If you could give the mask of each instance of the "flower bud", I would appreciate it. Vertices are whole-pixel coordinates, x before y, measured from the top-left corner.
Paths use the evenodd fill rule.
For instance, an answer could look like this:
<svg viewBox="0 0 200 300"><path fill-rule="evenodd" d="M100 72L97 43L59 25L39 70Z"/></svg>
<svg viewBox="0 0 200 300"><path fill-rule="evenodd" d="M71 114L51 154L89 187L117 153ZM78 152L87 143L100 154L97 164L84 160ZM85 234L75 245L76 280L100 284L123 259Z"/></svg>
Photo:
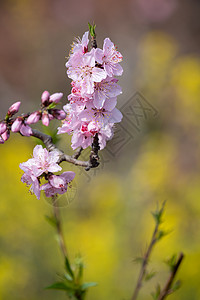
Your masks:
<svg viewBox="0 0 200 300"><path fill-rule="evenodd" d="M32 134L32 130L31 127L27 126L29 125L23 124L22 125L20 129L20 133L24 136L30 136Z"/></svg>
<svg viewBox="0 0 200 300"><path fill-rule="evenodd" d="M58 103L61 99L63 97L63 93L55 93L51 95L49 99L49 102Z"/></svg>
<svg viewBox="0 0 200 300"><path fill-rule="evenodd" d="M48 106L50 94L48 91L44 91L42 94L41 98L42 104L46 106L47 104Z"/></svg>
<svg viewBox="0 0 200 300"><path fill-rule="evenodd" d="M53 109L49 112L53 115L53 117L59 120L62 120L66 118L66 114L63 110L57 109Z"/></svg>
<svg viewBox="0 0 200 300"><path fill-rule="evenodd" d="M11 127L11 131L14 132L19 132L23 122L22 119L23 118L18 117L13 123Z"/></svg>
<svg viewBox="0 0 200 300"><path fill-rule="evenodd" d="M11 116L12 116L17 113L20 107L21 103L22 102L15 102L14 104L9 107L8 111L8 115Z"/></svg>
<svg viewBox="0 0 200 300"><path fill-rule="evenodd" d="M10 135L10 131L8 130L7 130L1 135L4 141L7 141Z"/></svg>
<svg viewBox="0 0 200 300"><path fill-rule="evenodd" d="M48 126L49 126L49 118L48 113L44 112L42 116L42 121L43 125Z"/></svg>
<svg viewBox="0 0 200 300"><path fill-rule="evenodd" d="M41 116L41 112L37 111L36 111L32 113L31 114L27 119L27 123L26 121L27 124L32 124L36 123L40 120Z"/></svg>
<svg viewBox="0 0 200 300"><path fill-rule="evenodd" d="M0 123L0 135L4 133L6 131L7 127L5 123Z"/></svg>

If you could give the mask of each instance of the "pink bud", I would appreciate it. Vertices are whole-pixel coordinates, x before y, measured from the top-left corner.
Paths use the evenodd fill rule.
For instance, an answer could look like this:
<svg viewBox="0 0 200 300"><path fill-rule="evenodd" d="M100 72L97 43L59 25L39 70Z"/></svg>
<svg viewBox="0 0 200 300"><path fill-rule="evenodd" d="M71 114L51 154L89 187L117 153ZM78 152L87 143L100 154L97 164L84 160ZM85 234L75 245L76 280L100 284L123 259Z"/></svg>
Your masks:
<svg viewBox="0 0 200 300"><path fill-rule="evenodd" d="M19 118L16 119L13 123L11 127L11 131L14 132L19 132L23 122L22 120L23 119L19 117Z"/></svg>
<svg viewBox="0 0 200 300"><path fill-rule="evenodd" d="M0 135L4 133L6 131L7 127L5 123L0 123Z"/></svg>
<svg viewBox="0 0 200 300"><path fill-rule="evenodd" d="M59 120L62 120L66 118L66 113L62 110L57 109L53 109L49 112L53 115L53 117Z"/></svg>
<svg viewBox="0 0 200 300"><path fill-rule="evenodd" d="M42 117L42 121L43 125L48 126L49 126L49 118L47 113L43 113Z"/></svg>
<svg viewBox="0 0 200 300"><path fill-rule="evenodd" d="M42 94L41 98L42 104L47 105L49 101L50 93L48 91L44 91Z"/></svg>
<svg viewBox="0 0 200 300"><path fill-rule="evenodd" d="M8 130L7 130L1 135L4 141L7 141L10 135L10 131Z"/></svg>
<svg viewBox="0 0 200 300"><path fill-rule="evenodd" d="M11 116L17 113L20 107L21 103L22 102L15 102L14 104L9 107L8 111L8 115Z"/></svg>
<svg viewBox="0 0 200 300"><path fill-rule="evenodd" d="M55 93L51 95L49 99L49 100L52 104L52 101L54 103L58 103L61 99L63 97L63 93Z"/></svg>
<svg viewBox="0 0 200 300"><path fill-rule="evenodd" d="M27 124L32 124L36 123L40 120L41 116L41 113L38 111L36 111L32 113L31 114L27 119L27 123L26 121Z"/></svg>
<svg viewBox="0 0 200 300"><path fill-rule="evenodd" d="M27 126L29 125L23 124L20 129L20 133L24 136L30 136L32 134L32 130L31 127Z"/></svg>

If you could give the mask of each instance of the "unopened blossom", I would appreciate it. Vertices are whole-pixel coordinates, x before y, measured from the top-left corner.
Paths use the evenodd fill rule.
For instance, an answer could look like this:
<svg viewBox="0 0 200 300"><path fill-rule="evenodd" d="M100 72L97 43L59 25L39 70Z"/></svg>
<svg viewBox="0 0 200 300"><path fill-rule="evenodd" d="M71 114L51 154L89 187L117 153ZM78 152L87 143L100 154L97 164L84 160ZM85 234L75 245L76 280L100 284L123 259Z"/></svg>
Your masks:
<svg viewBox="0 0 200 300"><path fill-rule="evenodd" d="M8 129L3 133L1 134L1 138L5 141L7 141L9 139L10 135L10 130Z"/></svg>
<svg viewBox="0 0 200 300"><path fill-rule="evenodd" d="M66 118L66 114L63 110L59 109L53 109L49 110L49 113L55 118L59 120L62 120Z"/></svg>
<svg viewBox="0 0 200 300"><path fill-rule="evenodd" d="M41 101L44 106L48 105L49 103L50 93L48 91L44 91L41 96Z"/></svg>
<svg viewBox="0 0 200 300"><path fill-rule="evenodd" d="M19 110L21 103L22 102L16 102L10 106L8 110L8 116L10 117L17 113Z"/></svg>
<svg viewBox="0 0 200 300"><path fill-rule="evenodd" d="M7 128L6 124L1 122L0 125L0 135L4 133L5 132Z"/></svg>
<svg viewBox="0 0 200 300"><path fill-rule="evenodd" d="M14 132L20 132L22 135L27 136L31 136L32 132L32 130L27 124L23 117L17 117L13 123L11 127L11 131Z"/></svg>
<svg viewBox="0 0 200 300"><path fill-rule="evenodd" d="M104 41L103 50L97 48L95 52L95 58L98 63L102 64L108 76L114 76L112 75L118 76L122 75L123 71L123 70L119 62L121 62L123 57L122 57L121 53L117 51L115 46L108 37Z"/></svg>
<svg viewBox="0 0 200 300"><path fill-rule="evenodd" d="M68 172L64 172L60 175L50 175L49 178L48 183L45 184L41 186L41 190L44 190L45 192L46 197L52 197L57 194L63 194L67 191L68 187L68 184L74 179L75 175L75 173L70 171Z"/></svg>
<svg viewBox="0 0 200 300"><path fill-rule="evenodd" d="M29 117L27 119L27 124L34 124L38 122L41 118L41 114L42 115L40 111L36 111L32 113L31 113Z"/></svg>

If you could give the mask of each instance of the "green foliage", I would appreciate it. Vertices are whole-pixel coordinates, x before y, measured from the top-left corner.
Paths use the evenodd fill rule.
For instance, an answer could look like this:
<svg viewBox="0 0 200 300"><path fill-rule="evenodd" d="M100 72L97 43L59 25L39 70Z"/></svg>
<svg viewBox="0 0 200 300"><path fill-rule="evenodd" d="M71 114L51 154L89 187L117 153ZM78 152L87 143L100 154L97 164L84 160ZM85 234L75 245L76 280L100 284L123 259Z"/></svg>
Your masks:
<svg viewBox="0 0 200 300"><path fill-rule="evenodd" d="M160 225L162 222L162 217L163 215L166 202L167 201L164 201L160 209L158 205L157 209L153 212L152 213L152 214L157 225Z"/></svg>
<svg viewBox="0 0 200 300"><path fill-rule="evenodd" d="M152 296L154 300L157 300L160 294L161 290L160 286L161 285L157 284L155 292L152 292L151 295Z"/></svg>
<svg viewBox="0 0 200 300"><path fill-rule="evenodd" d="M95 39L96 35L95 31L96 25L95 24L91 25L88 21L89 30L91 37L94 37Z"/></svg>
<svg viewBox="0 0 200 300"><path fill-rule="evenodd" d="M157 273L158 272L153 271L147 272L147 270L144 277L144 281L148 281L152 279Z"/></svg>

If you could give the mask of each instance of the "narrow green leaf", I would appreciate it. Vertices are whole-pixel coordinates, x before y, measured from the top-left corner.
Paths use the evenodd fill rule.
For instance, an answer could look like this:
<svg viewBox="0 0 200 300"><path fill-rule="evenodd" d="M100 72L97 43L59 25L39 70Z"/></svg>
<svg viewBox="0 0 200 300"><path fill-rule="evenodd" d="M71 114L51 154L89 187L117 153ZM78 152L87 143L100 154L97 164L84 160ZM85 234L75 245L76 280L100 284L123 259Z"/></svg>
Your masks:
<svg viewBox="0 0 200 300"><path fill-rule="evenodd" d="M62 290L69 291L67 290L72 289L70 288L63 282L57 282L45 288L48 289Z"/></svg>
<svg viewBox="0 0 200 300"><path fill-rule="evenodd" d="M146 281L148 281L152 279L156 274L156 272L155 271L151 271L151 272L146 273L144 279Z"/></svg>
<svg viewBox="0 0 200 300"><path fill-rule="evenodd" d="M91 36L91 37L95 37L96 36L95 31L96 25L94 25L96 24L92 25L88 22L89 31Z"/></svg>
<svg viewBox="0 0 200 300"><path fill-rule="evenodd" d="M97 283L95 282L87 282L89 283L84 283L81 285L81 289L84 290L89 289L87 288L92 287L97 286Z"/></svg>
<svg viewBox="0 0 200 300"><path fill-rule="evenodd" d="M181 281L179 280L177 281L176 281L172 288L173 293L174 292L179 289L181 285Z"/></svg>
<svg viewBox="0 0 200 300"><path fill-rule="evenodd" d="M165 260L165 262L169 267L171 272L172 271L173 271L175 264L176 266L177 259L177 255L175 254L173 254L169 259Z"/></svg>
<svg viewBox="0 0 200 300"><path fill-rule="evenodd" d="M161 224L162 222L162 218L164 211L165 205L165 201L164 201L160 209L159 210L159 206L153 213L152 211L152 214L156 223L157 224Z"/></svg>
<svg viewBox="0 0 200 300"><path fill-rule="evenodd" d="M154 300L157 300L160 294L161 290L159 283L156 288L156 291L151 293L151 297L152 296Z"/></svg>
<svg viewBox="0 0 200 300"><path fill-rule="evenodd" d="M67 257L65 257L65 267L66 271L70 274L73 279L74 279L74 274L71 267L70 263Z"/></svg>
<svg viewBox="0 0 200 300"><path fill-rule="evenodd" d="M135 263L137 263L142 264L144 260L144 258L142 257L137 257L132 261Z"/></svg>
<svg viewBox="0 0 200 300"><path fill-rule="evenodd" d="M48 105L47 109L51 109L55 108L58 103L55 103L53 102L49 105Z"/></svg>

